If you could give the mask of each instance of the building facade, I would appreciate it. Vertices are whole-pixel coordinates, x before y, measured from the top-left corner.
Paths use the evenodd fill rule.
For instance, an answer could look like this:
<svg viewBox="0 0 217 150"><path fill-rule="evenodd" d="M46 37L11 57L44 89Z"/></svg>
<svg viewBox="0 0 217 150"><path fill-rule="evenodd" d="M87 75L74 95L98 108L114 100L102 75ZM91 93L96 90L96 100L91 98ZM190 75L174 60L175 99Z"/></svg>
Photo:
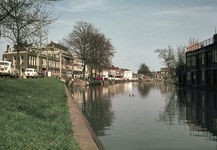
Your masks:
<svg viewBox="0 0 217 150"><path fill-rule="evenodd" d="M188 51L186 53L186 85L192 85L211 86L217 86L217 34L216 34L212 36L214 37L208 39L204 41L199 43L195 43L195 45L191 45L191 47L188 47Z"/></svg>
<svg viewBox="0 0 217 150"><path fill-rule="evenodd" d="M17 52L14 48L9 48L11 47L7 46L7 51L5 51L2 55L3 62L4 61L8 61L12 62L15 66L18 61L19 65L20 76L22 76L24 71L28 68L34 68L39 70L43 70L50 71L52 75L53 76L58 77L62 77L66 78L68 73L72 74L73 64L73 57L66 47L62 46L51 41L51 43L46 47L41 47L43 48L37 47L27 47L19 52L19 55Z"/></svg>
<svg viewBox="0 0 217 150"><path fill-rule="evenodd" d="M73 55L73 72L74 78L79 78L84 76L82 76L83 72L83 65L81 57L79 55L75 55L74 57Z"/></svg>

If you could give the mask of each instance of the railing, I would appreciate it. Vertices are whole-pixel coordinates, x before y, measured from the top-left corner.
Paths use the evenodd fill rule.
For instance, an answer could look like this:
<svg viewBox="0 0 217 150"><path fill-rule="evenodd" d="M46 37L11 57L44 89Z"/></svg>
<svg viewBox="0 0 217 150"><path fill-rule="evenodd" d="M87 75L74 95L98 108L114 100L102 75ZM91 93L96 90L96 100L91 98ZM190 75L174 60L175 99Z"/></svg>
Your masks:
<svg viewBox="0 0 217 150"><path fill-rule="evenodd" d="M199 43L197 42L196 41L194 45L194 42L193 44L188 46L187 51L192 51L196 50L205 46L207 46L214 43L214 38L212 37Z"/></svg>

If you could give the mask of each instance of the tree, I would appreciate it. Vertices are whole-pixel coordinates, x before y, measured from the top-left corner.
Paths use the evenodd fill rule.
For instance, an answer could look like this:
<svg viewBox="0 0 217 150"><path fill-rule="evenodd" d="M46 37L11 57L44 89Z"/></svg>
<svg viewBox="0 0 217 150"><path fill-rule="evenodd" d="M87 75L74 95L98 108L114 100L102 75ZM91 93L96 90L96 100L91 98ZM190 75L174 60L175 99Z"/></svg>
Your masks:
<svg viewBox="0 0 217 150"><path fill-rule="evenodd" d="M47 4L51 4L52 0L4 0L4 1L0 6L4 9L1 9L0 13L4 15L1 16L1 24L3 28L2 33L3 37L8 39L15 45L15 49L17 52L16 66L19 70L20 66L19 59L19 53L24 47L23 48L25 42L30 44L34 44L37 46L38 43L41 43L41 37L45 36L46 32L45 33L45 28L55 20L51 15L53 11L46 8Z"/></svg>
<svg viewBox="0 0 217 150"><path fill-rule="evenodd" d="M111 39L107 39L104 34L98 33L98 38L97 42L94 46L93 48L94 50L94 56L89 59L94 60L89 64L91 65L93 64L95 68L95 70L98 70L99 74L104 69L108 69L112 64L112 57L114 57L115 50L114 49L113 45L111 43ZM92 45L91 43L90 45ZM95 72L96 74L96 71Z"/></svg>
<svg viewBox="0 0 217 150"><path fill-rule="evenodd" d="M178 74L179 78L183 74L186 62L186 57L185 55L187 47L184 43L184 45L181 44L177 46L177 51L176 51L169 45L167 49L156 49L155 52L158 53L158 58L162 59L163 60L162 63L165 67L169 68L171 77L175 77L176 76L175 73ZM188 42L189 45L193 43L195 43L196 39L190 37L189 41Z"/></svg>
<svg viewBox="0 0 217 150"><path fill-rule="evenodd" d="M74 25L74 28L71 34L70 32L67 37L64 37L60 43L65 46L72 50L74 50L75 53L80 56L83 62L83 78L85 78L85 74L86 64L88 64L89 58L90 51L89 53L90 47L90 42L92 34L97 31L93 25L89 23L81 21L80 21L75 24L77 25Z"/></svg>
<svg viewBox="0 0 217 150"><path fill-rule="evenodd" d="M156 48L155 53L158 53L158 58L163 59L162 64L168 68L169 68L170 72L170 75L174 76L177 63L176 54L175 50L169 45L168 44L168 49L157 49Z"/></svg>
<svg viewBox="0 0 217 150"><path fill-rule="evenodd" d="M87 64L90 65L91 69L91 78L92 76L92 71L93 67L99 69L103 67L105 67L111 64L111 57L113 57L114 49L110 41L110 39L106 39L105 37L106 36L101 33L99 33L99 30L95 28L92 24L86 22L80 21L75 25L73 30L71 34L70 32L67 37L64 37L60 43L65 46L74 51L77 55L81 56L83 63L83 78L85 78L85 68Z"/></svg>
<svg viewBox="0 0 217 150"><path fill-rule="evenodd" d="M145 63L141 63L141 65L139 67L137 74L149 75L151 72L149 68Z"/></svg>

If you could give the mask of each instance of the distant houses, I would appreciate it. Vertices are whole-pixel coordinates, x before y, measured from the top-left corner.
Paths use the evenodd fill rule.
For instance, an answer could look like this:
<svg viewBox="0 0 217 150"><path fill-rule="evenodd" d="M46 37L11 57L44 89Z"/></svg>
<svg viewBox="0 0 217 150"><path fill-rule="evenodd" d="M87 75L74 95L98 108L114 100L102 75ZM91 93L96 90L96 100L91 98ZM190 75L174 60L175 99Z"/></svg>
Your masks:
<svg viewBox="0 0 217 150"><path fill-rule="evenodd" d="M7 46L7 50L2 54L2 60L4 61L8 61L12 62L12 64L16 66L17 61L19 65L20 76L23 76L26 69L27 68L34 68L39 70L43 70L45 72L51 72L51 76L54 77L58 77L63 78L72 77L79 78L83 77L83 63L81 57L77 55L72 56L72 55L67 48L59 44L55 43L52 40L50 44L49 44L45 47L35 47L26 45L20 52L19 50L19 55L18 55L16 50L12 47ZM128 69L124 69L112 66L110 68L102 70L101 72L97 72L97 71L93 69L92 73L93 73L94 78L96 78L96 76L102 76L106 78L108 78L111 74L114 78L117 77L121 79L132 79L132 73L133 72ZM89 78L91 73L90 68L87 64L85 72L85 78Z"/></svg>
<svg viewBox="0 0 217 150"><path fill-rule="evenodd" d="M7 46L7 50L2 54L3 61L8 61L12 62L12 64L16 65L17 61L20 65L20 76L24 76L23 72L28 68L34 68L46 72L50 72L51 77L68 78L66 77L83 78L83 64L81 56L77 55L72 55L67 48L59 44L55 43L52 41L45 47L35 47L26 45L19 53L17 56L17 51L12 47ZM119 67L112 66L108 68L100 71L92 69L92 74L93 78L107 78L121 80L119 79L126 80L151 79L156 79L154 78L162 79L169 76L169 72L168 68L161 68L161 70L156 72L152 72L152 73L148 75L136 74L131 71L132 70L119 68ZM91 77L91 67L88 65L86 65L85 74L85 78L87 79Z"/></svg>

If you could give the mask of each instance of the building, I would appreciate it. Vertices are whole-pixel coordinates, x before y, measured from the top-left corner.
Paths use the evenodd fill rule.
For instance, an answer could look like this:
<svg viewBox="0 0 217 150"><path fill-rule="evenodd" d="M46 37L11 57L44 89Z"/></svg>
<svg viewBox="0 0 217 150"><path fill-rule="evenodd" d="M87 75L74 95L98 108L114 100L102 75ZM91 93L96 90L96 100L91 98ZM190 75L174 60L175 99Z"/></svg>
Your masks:
<svg viewBox="0 0 217 150"><path fill-rule="evenodd" d="M168 76L169 74L169 68L161 68L160 71L161 76Z"/></svg>
<svg viewBox="0 0 217 150"><path fill-rule="evenodd" d="M191 45L191 49L186 52L186 85L193 85L212 86L217 86L217 34L216 34L212 37L199 43L195 43L195 45Z"/></svg>
<svg viewBox="0 0 217 150"><path fill-rule="evenodd" d="M82 76L83 72L83 65L81 57L79 55L75 55L74 57L73 55L73 72L74 78L79 78L84 76Z"/></svg>
<svg viewBox="0 0 217 150"><path fill-rule="evenodd" d="M73 64L73 58L71 54L66 47L63 46L55 43L52 40L51 43L46 47L37 47L27 46L23 49L17 55L17 51L12 47L11 49L8 45L7 47L7 51L5 51L2 55L3 62L4 61L8 61L12 62L15 66L17 62L20 63L20 67L19 72L20 70L20 76L22 76L23 72L28 68L32 68L39 69L44 71L45 70L51 72L51 76L56 77L66 78L68 73L70 75L72 74Z"/></svg>
<svg viewBox="0 0 217 150"><path fill-rule="evenodd" d="M117 76L121 76L123 79L124 75L124 71L120 68L112 66L108 72L109 75Z"/></svg>
<svg viewBox="0 0 217 150"><path fill-rule="evenodd" d="M132 71L128 69L122 69L124 73L124 77L123 75L124 79L128 80L132 80Z"/></svg>

